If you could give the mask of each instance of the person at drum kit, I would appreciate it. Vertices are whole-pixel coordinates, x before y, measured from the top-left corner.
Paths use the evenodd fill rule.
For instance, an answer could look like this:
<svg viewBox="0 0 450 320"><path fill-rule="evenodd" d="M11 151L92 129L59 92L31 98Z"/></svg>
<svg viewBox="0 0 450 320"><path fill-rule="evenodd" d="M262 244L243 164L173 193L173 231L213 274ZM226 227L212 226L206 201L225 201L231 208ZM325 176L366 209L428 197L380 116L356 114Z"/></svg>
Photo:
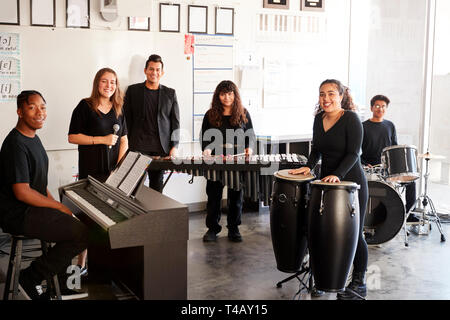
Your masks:
<svg viewBox="0 0 450 320"><path fill-rule="evenodd" d="M322 162L320 176L323 183L339 183L344 180L358 184L360 188L358 193L359 207L359 221L356 251L353 261L353 270L351 282L344 292L337 293L337 298L343 300L363 299L367 293L365 278L368 260L368 247L363 235L364 216L368 199L368 191L367 182L361 164L359 155L361 148L363 136L362 124L357 114L352 111L353 107L352 99L347 88L339 81L333 79L324 81L320 86L319 104L318 104L314 121L312 147L308 162L305 167L292 170L288 173L309 175L321 158Z"/></svg>
<svg viewBox="0 0 450 320"><path fill-rule="evenodd" d="M371 167L379 165L382 163L381 158L383 150L387 147L398 145L395 125L390 121L384 118L390 102L389 98L383 95L376 95L370 100L371 105L372 117L369 119L363 122L364 134L363 138L361 160L362 164ZM416 186L414 181L405 184L406 214L414 207L416 200ZM410 214L407 219L407 222L417 222L418 220L415 216Z"/></svg>
<svg viewBox="0 0 450 320"><path fill-rule="evenodd" d="M242 153L247 157L252 155L256 139L253 131L253 127L249 112L242 105L240 95L237 86L231 81L226 80L219 83L216 88L211 103L211 107L206 113L203 120L200 139L204 157L220 156L221 155L229 157ZM206 192L208 197L207 204L207 210L206 225L208 229L203 238L203 242L212 242L217 240L217 235L222 229L219 223L221 216L221 210L222 194L224 186L220 181L215 181L207 180ZM238 227L241 223L241 219L243 200L243 189L238 191L228 188L227 193L228 203L227 224L229 240L235 242L241 242L242 238ZM233 141L227 141L229 137L232 137ZM214 138L214 142L210 142L209 138ZM244 142L244 145L239 145L240 142Z"/></svg>

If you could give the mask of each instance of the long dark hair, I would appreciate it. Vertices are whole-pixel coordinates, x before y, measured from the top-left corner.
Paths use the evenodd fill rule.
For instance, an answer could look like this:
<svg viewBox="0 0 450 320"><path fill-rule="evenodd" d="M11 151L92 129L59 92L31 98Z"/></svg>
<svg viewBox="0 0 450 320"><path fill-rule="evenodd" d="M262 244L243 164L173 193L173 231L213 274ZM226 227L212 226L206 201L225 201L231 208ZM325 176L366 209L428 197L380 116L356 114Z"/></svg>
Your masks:
<svg viewBox="0 0 450 320"><path fill-rule="evenodd" d="M242 104L239 92L237 86L233 82L228 80L224 80L218 84L215 90L208 115L208 119L211 125L215 127L220 127L222 124L222 120L224 109L220 100L220 94L225 93L234 92L234 101L232 107L231 118L230 123L234 126L238 126L248 122L248 120L246 117L246 111Z"/></svg>
<svg viewBox="0 0 450 320"><path fill-rule="evenodd" d="M109 68L101 68L96 74L93 83L92 91L90 97L85 99L88 104L93 111L100 115L98 108L100 97L99 89L98 88L101 77L106 73L111 73L115 76L116 80L116 89L114 93L110 98L114 110L117 118L122 114L123 98L123 94L120 89L119 82L117 75L115 71Z"/></svg>
<svg viewBox="0 0 450 320"><path fill-rule="evenodd" d="M344 96L341 103L341 107L345 110L356 111L356 105L354 104L352 96L351 96L349 87L346 86L342 84L339 80L333 79L328 79L324 81L321 84L319 88L326 84L334 84L339 93L340 96ZM322 112L322 109L319 102L316 106L315 114Z"/></svg>

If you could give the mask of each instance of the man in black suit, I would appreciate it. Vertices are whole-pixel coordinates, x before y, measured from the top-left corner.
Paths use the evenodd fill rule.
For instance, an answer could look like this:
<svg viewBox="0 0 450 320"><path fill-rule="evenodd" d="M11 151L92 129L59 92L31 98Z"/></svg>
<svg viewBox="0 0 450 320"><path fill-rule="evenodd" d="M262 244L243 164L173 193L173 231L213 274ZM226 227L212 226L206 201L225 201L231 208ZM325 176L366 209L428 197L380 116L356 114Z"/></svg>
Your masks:
<svg viewBox="0 0 450 320"><path fill-rule="evenodd" d="M160 84L160 80L164 73L163 69L164 65L160 55L153 54L147 59L144 71L146 78L146 82L134 84L129 86L126 92L124 104L124 113L126 118L128 130L129 146L129 150L140 152L152 156L176 156L177 147L179 142L179 108L175 90ZM155 190L162 192L163 186L163 171L149 171L150 187Z"/></svg>

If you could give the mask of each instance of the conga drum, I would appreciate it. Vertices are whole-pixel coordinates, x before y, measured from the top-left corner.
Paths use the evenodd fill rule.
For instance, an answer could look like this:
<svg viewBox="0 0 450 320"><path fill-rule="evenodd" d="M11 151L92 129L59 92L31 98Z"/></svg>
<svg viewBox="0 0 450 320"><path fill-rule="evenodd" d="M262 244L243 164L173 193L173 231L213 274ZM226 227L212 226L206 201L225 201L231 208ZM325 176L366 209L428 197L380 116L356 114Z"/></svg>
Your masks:
<svg viewBox="0 0 450 320"><path fill-rule="evenodd" d="M288 273L294 273L300 270L307 248L306 230L307 198L309 182L316 178L312 175L293 175L288 173L290 169L275 171L270 204L270 225L273 248L276 260L278 270Z"/></svg>
<svg viewBox="0 0 450 320"><path fill-rule="evenodd" d="M360 220L358 193L359 185L352 182L342 181L339 183L327 183L320 181L314 181L310 183L311 189L311 194L308 209L308 223L307 234L311 266L316 288L323 291L332 292L337 292L343 290L353 261L357 246Z"/></svg>

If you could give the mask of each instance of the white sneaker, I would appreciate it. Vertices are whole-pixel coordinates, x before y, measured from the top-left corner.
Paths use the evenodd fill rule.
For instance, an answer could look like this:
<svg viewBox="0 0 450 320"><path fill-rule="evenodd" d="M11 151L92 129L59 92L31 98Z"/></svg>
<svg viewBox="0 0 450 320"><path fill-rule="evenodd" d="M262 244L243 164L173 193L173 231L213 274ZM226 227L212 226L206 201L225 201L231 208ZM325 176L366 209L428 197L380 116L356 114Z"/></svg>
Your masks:
<svg viewBox="0 0 450 320"><path fill-rule="evenodd" d="M71 300L87 298L88 297L88 293L86 292L80 292L66 288L61 290L61 299L64 300Z"/></svg>

